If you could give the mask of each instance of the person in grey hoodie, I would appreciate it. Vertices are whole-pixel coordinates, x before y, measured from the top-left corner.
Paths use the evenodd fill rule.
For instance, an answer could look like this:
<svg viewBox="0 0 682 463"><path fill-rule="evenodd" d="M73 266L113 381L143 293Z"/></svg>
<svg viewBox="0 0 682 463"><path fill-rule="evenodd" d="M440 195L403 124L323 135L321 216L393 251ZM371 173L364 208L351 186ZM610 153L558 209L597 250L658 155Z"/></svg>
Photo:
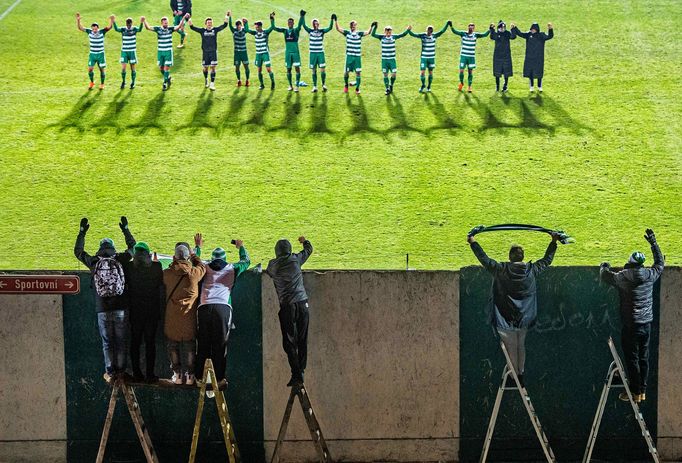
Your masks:
<svg viewBox="0 0 682 463"><path fill-rule="evenodd" d="M649 242L654 259L654 264L651 268L644 267L645 255L638 251L633 252L622 270L618 272L612 271L609 263L603 262L600 267L600 276L603 281L618 289L620 300L620 311L622 327L621 339L630 388L636 402L646 401L646 393L649 364L649 343L653 318L653 291L654 285L664 270L664 258L652 229L647 229L644 238ZM629 401L627 393L623 392L619 396L620 400Z"/></svg>
<svg viewBox="0 0 682 463"><path fill-rule="evenodd" d="M287 356L291 371L291 378L287 386L301 387L304 380L304 373L307 363L307 343L309 319L309 310L308 297L304 285L301 267L313 252L312 244L302 235L298 240L303 246L303 250L298 253L292 253L292 245L287 239L282 239L277 242L275 248L276 258L270 261L265 271L273 280L280 304L279 317L283 340L283 348Z"/></svg>
<svg viewBox="0 0 682 463"><path fill-rule="evenodd" d="M491 313L491 322L505 346L521 383L525 388L524 379L526 350L525 349L525 340L528 330L534 326L537 318L537 276L552 263L557 247L557 242L560 238L559 234L553 232L552 239L543 258L535 262L524 262L524 251L521 246L513 245L509 252L509 262L498 262L488 257L473 235L469 235L467 239L476 257L486 270L492 274L494 280L492 297L493 309Z"/></svg>

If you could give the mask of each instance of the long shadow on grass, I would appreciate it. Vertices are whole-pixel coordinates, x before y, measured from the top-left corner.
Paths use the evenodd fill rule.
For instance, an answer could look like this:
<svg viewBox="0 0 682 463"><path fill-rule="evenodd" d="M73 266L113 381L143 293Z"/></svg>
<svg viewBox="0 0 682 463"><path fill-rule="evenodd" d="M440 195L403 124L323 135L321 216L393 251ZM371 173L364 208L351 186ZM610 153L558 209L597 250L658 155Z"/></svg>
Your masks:
<svg viewBox="0 0 682 463"><path fill-rule="evenodd" d="M249 119L242 124L244 126L252 126L265 127L264 118L270 105L271 100L274 95L274 91L269 91L267 97L263 99L263 91L259 91L256 97L253 101L253 110Z"/></svg>
<svg viewBox="0 0 682 463"><path fill-rule="evenodd" d="M343 142L347 137L359 134L368 133L379 134L385 137L383 132L374 128L370 125L363 99L361 95L357 95L353 97L346 93L345 98L345 102L348 109L351 114L351 119L352 125L341 138Z"/></svg>
<svg viewBox="0 0 682 463"><path fill-rule="evenodd" d="M399 135L406 136L408 132L414 132L424 134L425 131L409 124L408 119L398 97L393 94L388 95L386 100L388 113L394 122L392 126L384 130L384 134L386 135L397 131Z"/></svg>
<svg viewBox="0 0 682 463"><path fill-rule="evenodd" d="M132 92L123 90L119 90L114 97L110 103L109 103L105 112L102 116L92 127L97 133L103 133L110 129L116 130L117 133L121 133L123 129L119 123L120 116L123 110L129 101Z"/></svg>
<svg viewBox="0 0 682 463"><path fill-rule="evenodd" d="M161 124L159 120L165 104L165 92L161 91L148 103L144 114L140 118L137 123L129 125L127 129L137 129L139 134L146 134L149 130L154 129L158 130L162 134L166 134L166 128Z"/></svg>
<svg viewBox="0 0 682 463"><path fill-rule="evenodd" d="M205 89L201 93L196 105L195 109L190 117L189 121L185 124L178 126L178 130L184 130L186 129L190 131L192 135L196 134L199 130L204 129L215 130L217 127L209 122L209 117L211 109L214 103L213 92Z"/></svg>
<svg viewBox="0 0 682 463"><path fill-rule="evenodd" d="M248 94L248 92L241 89L234 89L230 98L227 112L223 116L216 128L217 135L221 136L226 127L233 127L236 129L241 129L241 125L239 123L239 117L241 113Z"/></svg>
<svg viewBox="0 0 682 463"><path fill-rule="evenodd" d="M46 126L49 128L59 128L59 132L64 132L69 129L74 129L79 132L83 132L87 129L83 122L86 118L86 113L95 105L102 93L101 91L94 91L88 90L79 98L67 115L57 122Z"/></svg>
<svg viewBox="0 0 682 463"><path fill-rule="evenodd" d="M282 121L279 125L268 128L269 133L282 130L293 131L297 131L299 127L299 117L301 110L301 104L300 93L296 92L293 96L292 92L288 92L286 99L285 108Z"/></svg>
<svg viewBox="0 0 682 463"><path fill-rule="evenodd" d="M529 109L535 110L535 106L539 110L551 115L556 122L556 127L564 127L570 130L575 134L581 134L585 132L594 132L593 128L577 121L558 103L551 97L540 94L536 94L535 96L527 100Z"/></svg>
<svg viewBox="0 0 682 463"><path fill-rule="evenodd" d="M312 103L309 105L311 118L311 123L309 133L314 134L326 133L334 135L335 131L331 130L327 124L328 112L327 94L324 91L321 95L317 93L313 94Z"/></svg>
<svg viewBox="0 0 682 463"><path fill-rule="evenodd" d="M445 107L440 101L436 95L432 93L426 93L424 96L424 100L428 108L439 122L438 125L425 129L426 135L431 135L433 132L443 130L451 132L462 127L452 118L452 117Z"/></svg>

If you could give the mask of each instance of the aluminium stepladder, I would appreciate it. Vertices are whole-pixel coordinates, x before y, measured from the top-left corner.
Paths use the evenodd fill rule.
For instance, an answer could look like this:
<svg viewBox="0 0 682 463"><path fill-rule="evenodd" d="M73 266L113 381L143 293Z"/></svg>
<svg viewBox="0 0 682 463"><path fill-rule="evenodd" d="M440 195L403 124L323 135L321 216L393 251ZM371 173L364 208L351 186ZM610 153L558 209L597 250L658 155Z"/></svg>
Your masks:
<svg viewBox="0 0 682 463"><path fill-rule="evenodd" d="M96 459L96 463L103 463L105 452L113 418L119 390L123 393L129 412L148 463L158 463L159 461L154 449L148 431L141 414L139 405L132 385L127 384L123 379L116 379L112 387L112 392L102 434L98 452Z"/></svg>
<svg viewBox="0 0 682 463"><path fill-rule="evenodd" d="M232 424L230 420L229 413L226 400L222 391L217 389L218 383L212 361L209 357L205 363L203 376L199 394L199 398L190 452L189 463L195 462L204 403L208 388L210 393L212 389L216 405L228 456L230 463L241 463L241 456L236 441ZM206 381L210 379L210 387Z"/></svg>
<svg viewBox="0 0 682 463"><path fill-rule="evenodd" d="M634 400L633 395L629 387L624 368L622 362L611 337L609 337L608 343L613 359L609 367L602 392L593 423L582 463L588 463L591 459L592 454L606 405L609 393L612 388L623 388L627 394L635 416L654 462L659 463L659 456L651 435L648 429L641 413L638 405ZM620 377L621 381L617 384L612 383L617 372Z"/></svg>
<svg viewBox="0 0 682 463"><path fill-rule="evenodd" d="M539 420L536 414L530 398L526 389L520 383L517 373L514 368L504 343L500 341L501 348L505 357L506 364L503 370L501 383L498 391L486 436L482 453L479 462L482 463L486 462L493 436L495 426L504 392L507 390L517 390L521 397L523 403L528 414L547 461L550 463L556 463L556 459ZM510 375L516 385L512 387L506 387L507 379Z"/></svg>
<svg viewBox="0 0 682 463"><path fill-rule="evenodd" d="M292 387L278 435L277 442L273 454L271 463L279 463L281 446L285 437L295 398L298 397L312 439L317 451L320 463L333 463L333 461L317 419L304 384L298 385Z"/></svg>

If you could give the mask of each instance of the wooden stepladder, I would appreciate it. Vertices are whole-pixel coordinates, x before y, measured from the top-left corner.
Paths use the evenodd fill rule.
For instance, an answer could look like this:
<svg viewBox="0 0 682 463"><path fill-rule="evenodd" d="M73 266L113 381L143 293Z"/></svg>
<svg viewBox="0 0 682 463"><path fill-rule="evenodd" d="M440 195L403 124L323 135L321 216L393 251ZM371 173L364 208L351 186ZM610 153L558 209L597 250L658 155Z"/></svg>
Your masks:
<svg viewBox="0 0 682 463"><path fill-rule="evenodd" d="M531 400L526 389L521 385L516 371L513 366L507 350L503 342L499 342L505 357L506 364L503 370L502 379L495 402L487 432L482 453L479 461L482 463L486 462L493 435L496 422L504 392L508 390L517 390L520 395L542 448L547 461L551 463L556 463L556 459L532 404ZM513 379L515 386L511 387L506 386L507 380L510 376Z"/></svg>
<svg viewBox="0 0 682 463"><path fill-rule="evenodd" d="M650 453L654 462L659 463L659 457L652 437L648 429L637 404L629 387L624 368L615 346L611 337L609 337L608 343L613 359L609 367L600 399L591 430L583 460L583 463L588 463L591 459L592 454L608 398L609 393L611 389L623 388L626 393L640 427L642 434L646 441ZM614 378L617 373L620 377L621 381L614 385Z"/></svg>
<svg viewBox="0 0 682 463"><path fill-rule="evenodd" d="M201 419L206 396L214 396L219 418L230 463L239 463L241 460L228 410L227 403L224 396L223 391L218 390L218 383L213 365L211 359L207 359L205 363L203 378L199 394L199 399L192 440L189 463L194 463L195 461L201 424ZM209 381L210 386L206 385Z"/></svg>
<svg viewBox="0 0 682 463"><path fill-rule="evenodd" d="M104 458L106 448L117 400L119 390L122 391L145 456L148 463L158 463L158 458L156 454L150 437L148 431L141 414L139 405L133 387L121 379L117 379L113 386L107 414L96 460L96 463L102 463Z"/></svg>
<svg viewBox="0 0 682 463"><path fill-rule="evenodd" d="M305 385L301 384L300 386L293 385L291 391L278 435L277 441L272 458L271 463L279 463L281 446L285 437L293 406L296 397L298 397L312 439L317 451L320 463L332 463L333 461L328 448L308 395Z"/></svg>

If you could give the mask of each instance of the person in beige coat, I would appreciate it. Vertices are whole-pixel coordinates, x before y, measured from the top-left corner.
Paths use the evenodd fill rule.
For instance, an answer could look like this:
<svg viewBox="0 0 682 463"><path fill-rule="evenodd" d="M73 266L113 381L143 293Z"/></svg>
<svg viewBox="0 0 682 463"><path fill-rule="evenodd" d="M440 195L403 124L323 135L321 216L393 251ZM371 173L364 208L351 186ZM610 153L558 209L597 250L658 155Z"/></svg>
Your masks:
<svg viewBox="0 0 682 463"><path fill-rule="evenodd" d="M194 375L196 351L196 328L197 324L196 301L199 294L199 284L205 273L205 269L199 257L192 253L186 244L180 244L176 246L172 264L164 272L164 283L166 287L166 307L164 327L164 332L167 339L167 347L173 373L172 380L175 384L189 384L194 384L195 380ZM183 356L186 360L184 366L182 360Z"/></svg>

